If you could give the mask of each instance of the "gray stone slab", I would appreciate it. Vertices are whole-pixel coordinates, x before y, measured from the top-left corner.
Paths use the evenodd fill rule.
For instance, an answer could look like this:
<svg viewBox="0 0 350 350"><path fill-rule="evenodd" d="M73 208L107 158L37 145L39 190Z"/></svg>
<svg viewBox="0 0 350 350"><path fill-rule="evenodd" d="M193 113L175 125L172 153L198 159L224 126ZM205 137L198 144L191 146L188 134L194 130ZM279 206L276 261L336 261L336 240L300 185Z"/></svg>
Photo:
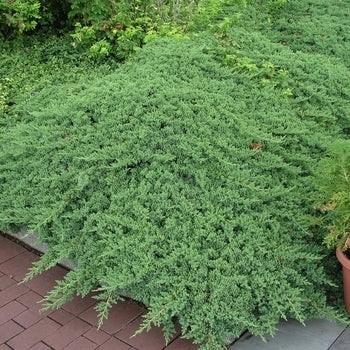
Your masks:
<svg viewBox="0 0 350 350"><path fill-rule="evenodd" d="M45 252L47 249L47 245L39 242L38 235L35 233L28 233L27 229L23 229L18 232L14 233L9 231L6 231L6 233L20 240L29 246L41 252Z"/></svg>
<svg viewBox="0 0 350 350"><path fill-rule="evenodd" d="M349 350L350 348L350 327L349 327L344 330L344 331L338 338L335 342L330 348L329 350Z"/></svg>
<svg viewBox="0 0 350 350"><path fill-rule="evenodd" d="M230 347L230 350L297 350L328 350L335 342L345 329L345 327L337 323L316 319L306 322L306 327L294 320L282 321L277 326L278 329L274 337L268 336L267 335L265 343L260 337L253 336L246 334L242 337ZM334 350L344 350L345 348L335 348ZM345 347L349 350L350 347Z"/></svg>

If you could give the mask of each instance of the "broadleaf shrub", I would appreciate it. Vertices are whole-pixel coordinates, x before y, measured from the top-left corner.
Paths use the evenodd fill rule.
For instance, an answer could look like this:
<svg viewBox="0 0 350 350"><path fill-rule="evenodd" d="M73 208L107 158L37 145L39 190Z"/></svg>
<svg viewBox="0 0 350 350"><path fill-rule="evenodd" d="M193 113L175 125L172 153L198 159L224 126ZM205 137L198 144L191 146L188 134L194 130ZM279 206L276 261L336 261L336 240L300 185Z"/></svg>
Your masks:
<svg viewBox="0 0 350 350"><path fill-rule="evenodd" d="M40 2L36 0L26 0L28 1L17 0L13 1L1 0L0 3L0 39L12 33L13 31L22 34L23 32L31 30L35 28L37 24L37 21L40 17Z"/></svg>
<svg viewBox="0 0 350 350"><path fill-rule="evenodd" d="M62 33L71 36L73 46L84 49L90 57L101 60L111 56L122 62L137 52L145 43L159 37L185 37L186 33L207 30L219 18L225 16L225 7L237 6L237 17L241 9L254 2L249 0L237 0L233 1L223 0L167 0L163 1L147 0L120 0L116 1L102 0L90 0L86 1L76 0L20 0L12 1L0 0L0 39L6 41L18 38L23 39L23 33L28 32L42 34L48 31L62 35ZM259 3L265 11L274 12L285 4L286 0L265 0Z"/></svg>
<svg viewBox="0 0 350 350"><path fill-rule="evenodd" d="M12 1L0 0L0 39L5 40L11 40L23 36L24 32L39 33L47 32L71 34L73 47L82 47L89 53L90 57L101 59L111 56L123 61L132 55L147 42L158 37L184 37L188 31L200 31L212 26L212 22L223 16L225 7L235 5L240 9L252 1L242 0L229 1L225 0L167 0L163 1L149 0L120 0L116 1L102 0L66 0L62 1L54 0L18 0ZM264 9L280 8L287 0L266 0L262 2Z"/></svg>
<svg viewBox="0 0 350 350"><path fill-rule="evenodd" d="M104 0L82 1L73 0L69 14L71 21L75 21L75 31L72 35L74 45L88 48L91 57L102 58L111 55L121 60L127 59L148 41L158 36L183 36L189 26L197 16L206 16L210 21L221 9L223 0L207 0L203 2L196 0L165 1L143 0L123 0L112 2ZM208 13L207 9L211 8L215 5L217 11ZM205 9L205 15L200 12Z"/></svg>
<svg viewBox="0 0 350 350"><path fill-rule="evenodd" d="M160 40L147 44L134 59L111 74L68 89L65 85L43 89L25 103L11 110L21 121L4 124L0 137L0 224L3 229L26 227L38 234L51 248L32 269L29 276L39 273L65 256L77 265L46 297L47 306L59 307L75 294L85 295L91 290L97 290L99 317L103 319L120 294L127 293L149 307L143 326L146 330L151 324L163 325L167 339L174 330L173 321L180 322L183 337L192 337L206 349L220 349L229 335L239 336L246 329L255 334L273 333L279 319L293 317L302 322L311 317L337 317L325 301L331 280L322 266L324 248L319 244L322 240L304 218L314 210L310 198L314 193L311 176L316 160L323 156L328 141L342 130L335 118L326 125L315 118L306 118L299 113L294 98L280 98L285 86L257 84L260 79L232 66L225 66L212 55L219 42L207 33L190 40Z"/></svg>

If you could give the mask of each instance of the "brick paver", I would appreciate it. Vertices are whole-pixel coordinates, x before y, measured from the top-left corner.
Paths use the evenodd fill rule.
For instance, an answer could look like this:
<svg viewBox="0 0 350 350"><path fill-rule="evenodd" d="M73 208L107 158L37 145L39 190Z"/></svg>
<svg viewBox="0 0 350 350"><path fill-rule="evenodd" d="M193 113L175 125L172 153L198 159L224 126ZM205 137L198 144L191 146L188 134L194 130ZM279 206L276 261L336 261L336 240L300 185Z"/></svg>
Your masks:
<svg viewBox="0 0 350 350"><path fill-rule="evenodd" d="M132 321L140 315L145 312L145 309L133 302L127 300L118 302L110 311L107 319L103 323L101 327L102 330L111 335L122 329L124 326ZM79 315L80 318L93 325L96 326L98 321L97 317L96 312L92 306L87 310Z"/></svg>
<svg viewBox="0 0 350 350"><path fill-rule="evenodd" d="M20 285L14 284L5 289L1 291L0 292L0 307L4 306L5 305L11 301L14 300L29 291L30 290L23 285Z"/></svg>
<svg viewBox="0 0 350 350"><path fill-rule="evenodd" d="M9 287L16 284L17 282L10 277L5 275L2 275L0 278L0 292L3 291Z"/></svg>
<svg viewBox="0 0 350 350"><path fill-rule="evenodd" d="M60 267L57 266L45 271L39 276L34 277L34 278L26 283L26 286L41 296L45 296L48 290L50 290L56 285L56 281L59 280L63 279L67 272L66 270Z"/></svg>
<svg viewBox="0 0 350 350"><path fill-rule="evenodd" d="M55 349L62 349L79 337L90 329L90 325L87 323L77 318L73 318L73 319L59 329L53 334L45 338L45 343Z"/></svg>
<svg viewBox="0 0 350 350"><path fill-rule="evenodd" d="M191 341L179 338L179 333L167 347L160 328L154 327L148 332L144 332L132 338L142 319L142 315L146 312L145 308L130 300L118 302L111 310L108 318L98 331L97 327L97 316L94 308L96 301L91 294L84 298L76 296L73 300L63 305L60 309L41 312L42 305L39 303L44 295L55 285L55 281L61 279L68 272L63 268L58 266L46 271L25 284L18 284L22 279L33 262L38 260L38 256L0 234L0 350L83 350L117 350L196 350L199 346L193 345Z"/></svg>
<svg viewBox="0 0 350 350"><path fill-rule="evenodd" d="M32 346L29 350L52 350L52 348L45 344L46 343L40 342Z"/></svg>
<svg viewBox="0 0 350 350"><path fill-rule="evenodd" d="M76 316L62 309L60 309L53 311L49 316L49 318L62 325L62 326L70 321L76 317Z"/></svg>
<svg viewBox="0 0 350 350"><path fill-rule="evenodd" d="M42 299L42 297L38 294L35 292L31 290L28 291L28 292L17 298L17 302L18 301L22 304L28 308L32 308L36 306L40 309L40 305L39 303Z"/></svg>
<svg viewBox="0 0 350 350"><path fill-rule="evenodd" d="M75 350L79 349L90 350L96 349L96 344L83 337L78 337L80 338L77 338L63 349L68 350Z"/></svg>
<svg viewBox="0 0 350 350"><path fill-rule="evenodd" d="M109 339L111 338L110 335L101 330L97 330L94 326L93 328L90 328L83 336L88 339L95 343L95 344L100 345L104 343Z"/></svg>
<svg viewBox="0 0 350 350"><path fill-rule="evenodd" d="M0 264L16 256L21 253L25 252L25 249L17 244L9 240L4 237L0 236L0 245L1 249L0 260Z"/></svg>
<svg viewBox="0 0 350 350"><path fill-rule="evenodd" d="M139 328L144 318L140 317L135 320L129 324L122 330L114 336L138 349L147 350L161 350L165 348L166 344L161 328L153 327L150 331L135 335L135 333Z"/></svg>
<svg viewBox="0 0 350 350"><path fill-rule="evenodd" d="M23 328L11 320L7 322L0 326L0 344L3 343L5 343L12 338L23 331Z"/></svg>
<svg viewBox="0 0 350 350"><path fill-rule="evenodd" d="M60 325L51 320L47 318L43 318L38 322L23 331L11 339L8 343L9 346L15 349L19 349L24 350L29 349L34 345L47 336L52 334L59 329Z"/></svg>
<svg viewBox="0 0 350 350"><path fill-rule="evenodd" d="M86 296L88 297L82 298L79 296L75 296L73 300L68 302L62 306L62 309L76 316L80 315L83 312L92 306L96 304L96 300L92 299L90 295Z"/></svg>
<svg viewBox="0 0 350 350"><path fill-rule="evenodd" d="M27 310L25 306L15 300L8 303L2 307L0 309L0 325L10 320L20 314L26 310Z"/></svg>
<svg viewBox="0 0 350 350"><path fill-rule="evenodd" d="M130 350L131 348L131 346L127 344L122 342L119 340L115 338L111 338L111 339L104 343L96 349L101 350Z"/></svg>
<svg viewBox="0 0 350 350"><path fill-rule="evenodd" d="M1 264L1 271L8 276L9 276L19 282L24 278L29 268L32 267L33 262L38 260L39 258L32 253L28 251L23 252L8 260L7 260Z"/></svg>

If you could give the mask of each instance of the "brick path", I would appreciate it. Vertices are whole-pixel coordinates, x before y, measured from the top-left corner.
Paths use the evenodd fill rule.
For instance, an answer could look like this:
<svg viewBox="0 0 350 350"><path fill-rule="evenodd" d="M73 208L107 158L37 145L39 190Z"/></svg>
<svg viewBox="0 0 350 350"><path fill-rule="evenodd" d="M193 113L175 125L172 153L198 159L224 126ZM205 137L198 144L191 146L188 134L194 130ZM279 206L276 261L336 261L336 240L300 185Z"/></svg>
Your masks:
<svg viewBox="0 0 350 350"><path fill-rule="evenodd" d="M194 350L199 348L188 340L181 339L178 333L167 347L160 328L153 328L149 331L131 338L137 329L146 310L135 302L129 301L120 302L112 308L108 318L99 331L96 327L97 317L94 308L96 301L89 296L84 298L77 297L59 309L42 312L38 303L55 284L55 280L61 279L65 275L66 270L57 266L47 271L25 284L18 284L22 279L33 262L38 260L38 256L0 235L0 350L24 350L28 349L35 350L59 349L74 350L88 350L92 349L109 350Z"/></svg>

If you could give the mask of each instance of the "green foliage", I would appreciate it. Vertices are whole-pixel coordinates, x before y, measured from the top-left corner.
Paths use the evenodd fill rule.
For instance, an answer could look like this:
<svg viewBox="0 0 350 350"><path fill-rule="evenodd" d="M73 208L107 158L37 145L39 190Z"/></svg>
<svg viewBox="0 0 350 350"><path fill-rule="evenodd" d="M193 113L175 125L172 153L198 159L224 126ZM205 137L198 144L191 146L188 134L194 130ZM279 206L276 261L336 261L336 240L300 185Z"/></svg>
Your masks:
<svg viewBox="0 0 350 350"><path fill-rule="evenodd" d="M54 0L17 0L13 2L1 1L0 6L4 16L0 20L0 32L3 39L14 38L26 31L31 31L35 29L58 30L65 28L69 30L74 28L74 33L72 33L73 45L81 47L88 51L90 56L97 59L102 59L112 55L122 61L128 58L147 42L159 36L168 36L184 37L186 32L206 30L212 26L214 21L223 16L226 8L234 5L240 8L246 6L249 1L243 0L230 1L226 0L167 0L163 1L147 0L121 0L117 1L101 0L91 0L87 1L75 0L58 1ZM281 7L285 0L280 1L271 0L263 2L264 9L272 10Z"/></svg>
<svg viewBox="0 0 350 350"><path fill-rule="evenodd" d="M32 33L37 32L43 34L43 32L63 29L67 30L70 26L68 20L69 5L66 1L56 0L16 0L12 1L4 0L0 0L0 40L4 41L20 39L28 32Z"/></svg>
<svg viewBox="0 0 350 350"><path fill-rule="evenodd" d="M346 241L349 236L350 226L350 140L340 140L331 144L329 148L328 156L324 158L319 162L318 167L315 173L315 183L320 192L319 201L317 206L319 210L325 214L323 218L323 228L327 229L328 233L325 238L325 243L330 247L349 248Z"/></svg>
<svg viewBox="0 0 350 350"><path fill-rule="evenodd" d="M72 8L69 15L72 21L76 21L74 34L72 34L74 45L81 45L89 49L90 55L95 58L103 58L110 55L114 56L121 60L125 60L141 47L148 41L153 40L158 36L183 36L190 25L198 17L206 17L206 23L213 19L222 8L222 4L227 1L220 0L192 1L194 0L165 1L143 0L121 0L117 2L113 2L102 0L87 2L72 1Z"/></svg>
<svg viewBox="0 0 350 350"><path fill-rule="evenodd" d="M5 0L0 0L0 39L13 31L22 34L23 32L31 30L35 28L37 24L37 21L40 17L40 2L37 0L28 0L24 1L20 0L9 1Z"/></svg>
<svg viewBox="0 0 350 350"><path fill-rule="evenodd" d="M94 0L67 0L71 4L69 14L69 18L74 19L80 18L84 24L94 22L100 22L105 19L110 15L117 5L119 1Z"/></svg>
<svg viewBox="0 0 350 350"><path fill-rule="evenodd" d="M0 79L0 116L1 118L8 109L9 100L12 90L13 83L12 79L8 78L4 78Z"/></svg>
<svg viewBox="0 0 350 350"><path fill-rule="evenodd" d="M350 105L346 102L350 99L349 70L349 61L347 53L350 49L350 42L345 35L340 34L347 31L348 25L347 18L343 11L343 4L335 4L327 7L328 1L319 6L319 1L309 1L312 20L318 23L322 20L322 28L310 26L308 18L305 14L305 4L298 6L299 2L287 2L286 6L275 12L272 21L265 9L265 4L243 8L232 7L227 10L228 16L213 26L213 30L220 43L217 47L207 49L221 64L229 65L232 69L244 72L248 79L255 79L258 84L266 85L272 88L279 87L278 91L282 96L293 99L293 109L303 118L314 120L329 127L339 126L345 134L349 134L350 128ZM310 45L302 40L292 41L289 37L293 31L293 40L295 40L296 26L300 33L309 31L308 36L317 36L327 31L327 25L332 39L328 42L329 47L323 51L321 47L314 46L310 51ZM340 23L341 29L337 28L335 23ZM283 21L283 35L280 25ZM336 28L341 31L336 35ZM227 21L232 24L226 25ZM322 83L327 80L327 84Z"/></svg>
<svg viewBox="0 0 350 350"><path fill-rule="evenodd" d="M349 68L348 52L350 37L348 28L349 24L347 13L350 11L350 5L348 1L342 1L339 5L338 1L316 0L310 1L288 1L284 7L272 18L273 29L270 33L272 40L290 48L294 52L300 52L324 55L337 58L345 64Z"/></svg>
<svg viewBox="0 0 350 350"><path fill-rule="evenodd" d="M269 12L274 12L284 7L288 0L268 0L267 5Z"/></svg>
<svg viewBox="0 0 350 350"><path fill-rule="evenodd" d="M323 248L316 244L318 238L302 219L313 210L309 198L314 192L310 179L315 159L322 157L325 144L338 128L329 128L314 120L302 118L294 111L292 99L280 99L282 88L256 84L256 78L248 78L245 71L224 67L206 52L206 47L217 47L217 41L206 34L191 40L176 41L164 40L148 43L134 59L110 75L71 87L65 85L44 89L24 104L12 108L8 118L16 114L20 121L3 126L0 138L0 224L3 229L24 226L39 233L42 241L48 243L50 250L30 273L38 273L64 256L76 263L77 269L69 273L45 299L49 306L58 307L76 293L84 295L91 290L98 290L98 314L103 319L121 292L127 292L150 307L142 328L146 329L152 324L163 325L167 338L173 332L173 320L178 320L184 337L192 337L206 349L219 349L228 335L238 336L245 328L256 334L273 333L279 318L296 318L302 322L309 317L334 317L333 311L326 306L326 290L330 281L322 267Z"/></svg>
<svg viewBox="0 0 350 350"><path fill-rule="evenodd" d="M76 83L80 82L85 84L89 80L106 75L118 67L118 63L111 59L98 64L93 60L89 58L77 49L72 48L70 37L40 36L40 38L32 37L28 37L22 44L17 41L11 44L3 45L0 51L0 116L0 126L7 123L12 123L16 120L20 120L20 115L16 113L11 114L11 110L15 108L19 109L35 96L40 91L46 89L50 86L58 86L65 84L67 91L76 88ZM12 117L5 117L10 114Z"/></svg>
<svg viewBox="0 0 350 350"><path fill-rule="evenodd" d="M163 1L147 0L121 0L117 1L101 0L91 0L87 1L75 0L58 1L54 0L17 0L13 2L2 0L0 6L3 16L0 20L0 33L3 39L12 39L26 31L39 30L60 30L66 27L66 32L74 28L74 32L72 33L73 45L81 47L88 51L91 57L101 59L111 55L121 60L128 58L147 42L159 36L184 37L188 30L206 29L221 13L224 7L231 2L224 0L167 0ZM237 0L233 3L246 4L241 0Z"/></svg>
<svg viewBox="0 0 350 350"><path fill-rule="evenodd" d="M228 0L203 0L205 1L199 2L198 7L197 14L193 21L189 23L189 28L193 31L201 31L206 30L214 25L215 21L219 18L223 16L225 12L224 10L226 6L234 4L240 7L246 4L246 0L237 0L233 2Z"/></svg>

